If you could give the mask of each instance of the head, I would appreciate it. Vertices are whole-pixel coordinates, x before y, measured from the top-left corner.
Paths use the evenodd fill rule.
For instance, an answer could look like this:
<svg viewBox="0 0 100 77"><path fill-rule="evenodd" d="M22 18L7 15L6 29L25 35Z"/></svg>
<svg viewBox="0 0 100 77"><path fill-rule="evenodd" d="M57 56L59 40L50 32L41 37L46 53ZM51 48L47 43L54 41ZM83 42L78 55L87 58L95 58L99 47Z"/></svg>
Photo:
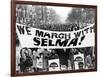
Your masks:
<svg viewBox="0 0 100 77"><path fill-rule="evenodd" d="M21 57L25 59L29 54L29 52L28 48L24 47L26 48L22 48L20 51L20 53Z"/></svg>

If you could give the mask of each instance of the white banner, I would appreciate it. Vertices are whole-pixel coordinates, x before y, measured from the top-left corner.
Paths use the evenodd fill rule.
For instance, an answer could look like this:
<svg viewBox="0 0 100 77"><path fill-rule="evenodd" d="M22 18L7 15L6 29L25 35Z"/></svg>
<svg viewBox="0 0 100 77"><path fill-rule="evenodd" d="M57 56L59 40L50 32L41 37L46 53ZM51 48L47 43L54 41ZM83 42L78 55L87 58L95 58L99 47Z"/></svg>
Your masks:
<svg viewBox="0 0 100 77"><path fill-rule="evenodd" d="M49 71L60 71L60 66L59 59L52 59L50 60L49 60L48 64L49 62Z"/></svg>
<svg viewBox="0 0 100 77"><path fill-rule="evenodd" d="M79 63L82 62L83 64L83 69L84 67L84 54L83 54L79 52L78 53L77 55L74 55L74 61L75 69L79 69Z"/></svg>
<svg viewBox="0 0 100 77"><path fill-rule="evenodd" d="M26 25L18 24L17 22L16 27L16 31L18 35L19 39L20 42L22 47L27 47L34 48L32 47L52 48L74 48L85 47L94 46L94 39L95 41L94 37L95 37L94 33L93 24L91 24L83 29L81 29L77 31L61 31L63 32L59 31L52 31L39 29L31 27L26 27Z"/></svg>

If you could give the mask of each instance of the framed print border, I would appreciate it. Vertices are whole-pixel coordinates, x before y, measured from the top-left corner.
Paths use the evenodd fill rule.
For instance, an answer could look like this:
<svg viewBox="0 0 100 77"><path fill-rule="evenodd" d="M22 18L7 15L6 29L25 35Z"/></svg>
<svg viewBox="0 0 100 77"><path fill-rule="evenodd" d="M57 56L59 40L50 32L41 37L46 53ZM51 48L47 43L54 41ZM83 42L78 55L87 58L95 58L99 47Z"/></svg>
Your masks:
<svg viewBox="0 0 100 77"><path fill-rule="evenodd" d="M12 77L17 76L22 76L35 75L39 75L50 74L54 74L69 73L75 73L84 72L88 72L97 71L97 6L95 5L88 5L74 4L60 3L56 3L44 2L40 2L26 1L22 1L12 0L11 3L11 75ZM69 7L84 8L94 8L95 10L95 24L93 25L95 25L94 29L95 35L95 44L94 48L95 60L95 67L90 69L75 70L71 70L61 71L56 71L42 72L27 73L16 73L16 5L18 4L22 4L29 5L27 4L32 5L30 4L35 5L39 5L50 6L54 6Z"/></svg>

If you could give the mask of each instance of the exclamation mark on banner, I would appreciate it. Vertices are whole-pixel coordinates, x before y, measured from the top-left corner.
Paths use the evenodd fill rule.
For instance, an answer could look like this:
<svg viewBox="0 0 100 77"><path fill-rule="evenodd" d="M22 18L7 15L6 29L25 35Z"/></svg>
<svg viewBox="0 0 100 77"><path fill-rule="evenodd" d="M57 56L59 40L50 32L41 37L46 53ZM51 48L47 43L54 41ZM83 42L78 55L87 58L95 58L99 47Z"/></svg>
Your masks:
<svg viewBox="0 0 100 77"><path fill-rule="evenodd" d="M83 40L84 40L85 36L82 36L80 41L79 44L80 46Z"/></svg>

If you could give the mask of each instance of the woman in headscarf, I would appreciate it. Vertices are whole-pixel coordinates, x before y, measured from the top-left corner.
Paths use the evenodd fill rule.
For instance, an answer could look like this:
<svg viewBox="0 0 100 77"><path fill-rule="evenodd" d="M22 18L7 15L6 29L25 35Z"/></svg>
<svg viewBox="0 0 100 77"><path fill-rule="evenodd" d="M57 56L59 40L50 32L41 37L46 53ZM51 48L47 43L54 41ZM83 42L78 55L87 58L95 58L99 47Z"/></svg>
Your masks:
<svg viewBox="0 0 100 77"><path fill-rule="evenodd" d="M30 68L33 64L32 59L29 55L29 49L27 48L22 48L20 52L21 57L20 58L20 65L19 63L21 72L29 72Z"/></svg>

